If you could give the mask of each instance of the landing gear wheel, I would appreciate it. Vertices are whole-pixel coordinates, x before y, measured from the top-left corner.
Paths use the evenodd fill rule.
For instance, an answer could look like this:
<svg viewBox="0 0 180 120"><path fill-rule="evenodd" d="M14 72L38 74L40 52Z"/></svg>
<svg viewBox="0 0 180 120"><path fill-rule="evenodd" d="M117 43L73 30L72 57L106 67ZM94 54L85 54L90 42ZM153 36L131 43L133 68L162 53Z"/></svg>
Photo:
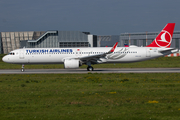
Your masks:
<svg viewBox="0 0 180 120"><path fill-rule="evenodd" d="M23 68L22 67L21 72L24 72L26 70Z"/></svg>
<svg viewBox="0 0 180 120"><path fill-rule="evenodd" d="M93 71L95 69L91 66L88 66L87 69L87 71Z"/></svg>

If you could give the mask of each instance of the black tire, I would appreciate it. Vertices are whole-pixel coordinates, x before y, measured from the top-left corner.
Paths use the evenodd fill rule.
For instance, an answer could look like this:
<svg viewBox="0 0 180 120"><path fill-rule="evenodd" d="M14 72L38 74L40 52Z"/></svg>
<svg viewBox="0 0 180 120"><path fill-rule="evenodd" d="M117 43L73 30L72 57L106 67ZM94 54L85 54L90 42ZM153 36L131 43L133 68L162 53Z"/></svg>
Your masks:
<svg viewBox="0 0 180 120"><path fill-rule="evenodd" d="M95 69L91 66L88 66L87 69L87 71L93 71Z"/></svg>
<svg viewBox="0 0 180 120"><path fill-rule="evenodd" d="M24 72L26 70L23 68L22 67L21 72Z"/></svg>

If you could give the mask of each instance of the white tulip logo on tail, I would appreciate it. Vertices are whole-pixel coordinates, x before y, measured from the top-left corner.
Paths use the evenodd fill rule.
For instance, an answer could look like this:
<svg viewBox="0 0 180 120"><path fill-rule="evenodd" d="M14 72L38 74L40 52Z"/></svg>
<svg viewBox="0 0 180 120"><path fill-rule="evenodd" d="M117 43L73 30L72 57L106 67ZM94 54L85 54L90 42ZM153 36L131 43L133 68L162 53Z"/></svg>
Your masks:
<svg viewBox="0 0 180 120"><path fill-rule="evenodd" d="M155 40L156 44L160 47L166 47L170 45L172 40L172 36L171 35L168 31L162 30L160 34Z"/></svg>
<svg viewBox="0 0 180 120"><path fill-rule="evenodd" d="M152 43L145 47L162 47L169 48L171 45L173 33L175 25L175 23L168 23L158 35L154 40Z"/></svg>

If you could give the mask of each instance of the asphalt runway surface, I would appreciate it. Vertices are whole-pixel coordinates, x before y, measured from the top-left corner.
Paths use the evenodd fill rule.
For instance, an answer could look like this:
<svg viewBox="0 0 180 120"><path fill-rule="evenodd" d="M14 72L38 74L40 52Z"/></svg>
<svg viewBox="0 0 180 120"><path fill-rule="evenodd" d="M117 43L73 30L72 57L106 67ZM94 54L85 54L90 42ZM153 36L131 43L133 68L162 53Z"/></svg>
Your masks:
<svg viewBox="0 0 180 120"><path fill-rule="evenodd" d="M88 71L84 68L85 69L25 69L24 73L23 71L22 73L20 69L10 69L2 70L1 68L0 73L1 74L76 74L74 73L79 74L96 73L180 73L180 68L95 68L94 71Z"/></svg>

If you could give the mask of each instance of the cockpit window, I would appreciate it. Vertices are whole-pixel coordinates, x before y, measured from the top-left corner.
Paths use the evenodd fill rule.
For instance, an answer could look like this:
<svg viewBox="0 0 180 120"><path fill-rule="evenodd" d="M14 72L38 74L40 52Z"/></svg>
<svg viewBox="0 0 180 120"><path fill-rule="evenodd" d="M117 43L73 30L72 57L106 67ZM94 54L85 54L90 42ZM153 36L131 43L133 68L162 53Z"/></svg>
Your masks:
<svg viewBox="0 0 180 120"><path fill-rule="evenodd" d="M11 52L7 55L15 55L15 53L13 52Z"/></svg>

